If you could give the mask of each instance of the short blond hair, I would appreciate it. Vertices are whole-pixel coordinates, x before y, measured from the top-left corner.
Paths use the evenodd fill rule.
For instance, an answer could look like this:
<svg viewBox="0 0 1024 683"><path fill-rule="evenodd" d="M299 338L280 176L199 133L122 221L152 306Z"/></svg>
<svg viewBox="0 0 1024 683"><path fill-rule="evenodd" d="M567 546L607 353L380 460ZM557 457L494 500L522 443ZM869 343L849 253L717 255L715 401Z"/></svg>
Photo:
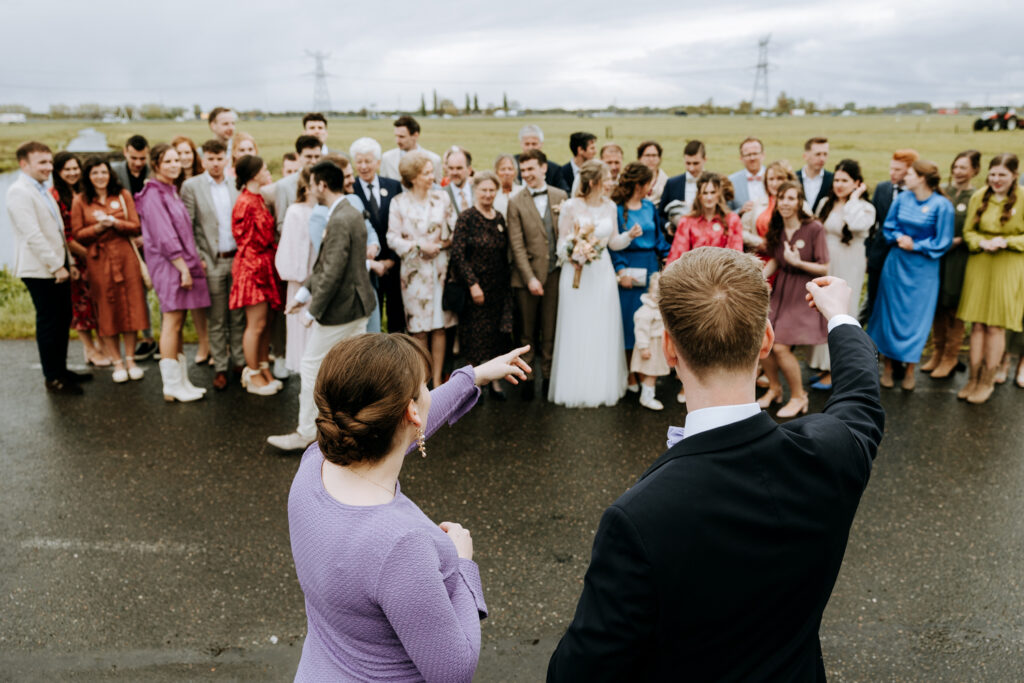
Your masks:
<svg viewBox="0 0 1024 683"><path fill-rule="evenodd" d="M418 150L415 150L404 155L399 164L399 172L401 179L402 185L408 189L412 188L413 180L422 173L423 169L427 163L431 163L431 159L424 153Z"/></svg>
<svg viewBox="0 0 1024 683"><path fill-rule="evenodd" d="M729 249L713 247L703 247L687 252L667 267L660 278L658 303L666 329L677 351L690 370L700 379L715 370L753 370L757 361L769 314L769 289L762 272L762 264L755 256Z"/></svg>

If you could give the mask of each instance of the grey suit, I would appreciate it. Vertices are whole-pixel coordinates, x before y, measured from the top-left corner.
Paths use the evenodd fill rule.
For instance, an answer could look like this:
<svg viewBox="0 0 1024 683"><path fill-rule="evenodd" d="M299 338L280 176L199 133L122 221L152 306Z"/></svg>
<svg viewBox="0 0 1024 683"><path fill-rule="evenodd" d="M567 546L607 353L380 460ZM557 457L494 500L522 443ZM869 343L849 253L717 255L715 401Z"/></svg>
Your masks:
<svg viewBox="0 0 1024 683"><path fill-rule="evenodd" d="M296 201L299 173L293 173L264 188L261 192L267 206L275 216L277 232L279 236L288 207Z"/></svg>
<svg viewBox="0 0 1024 683"><path fill-rule="evenodd" d="M367 230L362 215L347 202L341 202L335 207L328 220L320 250L310 276L304 285L312 294L309 309L310 314L323 326L343 325L357 319L369 316L376 306L376 300L365 263Z"/></svg>
<svg viewBox="0 0 1024 683"><path fill-rule="evenodd" d="M460 209L458 199L455 194L453 184L450 183L444 188L458 217L462 210ZM471 180L467 180L469 187L470 199L465 209L472 208L473 204L472 195L473 191L472 190Z"/></svg>
<svg viewBox="0 0 1024 683"><path fill-rule="evenodd" d="M181 191L181 196L191 219L197 248L207 267L207 279L210 291L211 305L208 310L210 351L216 372L227 372L230 354L231 365L238 367L245 364L242 346L242 340L245 324L244 309L229 310L229 300L232 283L233 254L219 256L219 229L220 223L210 186L211 180L207 172L184 181ZM227 186L231 205L235 202L238 192L230 180L224 180Z"/></svg>

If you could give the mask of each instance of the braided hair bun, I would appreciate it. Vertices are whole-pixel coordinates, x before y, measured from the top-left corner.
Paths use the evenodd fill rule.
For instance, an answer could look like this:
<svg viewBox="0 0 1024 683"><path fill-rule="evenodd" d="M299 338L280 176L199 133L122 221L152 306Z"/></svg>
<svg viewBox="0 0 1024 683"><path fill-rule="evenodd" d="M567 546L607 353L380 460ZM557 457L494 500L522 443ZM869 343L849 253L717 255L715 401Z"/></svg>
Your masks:
<svg viewBox="0 0 1024 683"><path fill-rule="evenodd" d="M358 462L376 462L387 454L404 419L409 402L417 398L430 371L430 359L425 349L410 336L403 334L363 334L339 342L329 351L320 368L314 391L314 401L318 413L316 419L318 444L323 455L330 462L343 466Z"/></svg>

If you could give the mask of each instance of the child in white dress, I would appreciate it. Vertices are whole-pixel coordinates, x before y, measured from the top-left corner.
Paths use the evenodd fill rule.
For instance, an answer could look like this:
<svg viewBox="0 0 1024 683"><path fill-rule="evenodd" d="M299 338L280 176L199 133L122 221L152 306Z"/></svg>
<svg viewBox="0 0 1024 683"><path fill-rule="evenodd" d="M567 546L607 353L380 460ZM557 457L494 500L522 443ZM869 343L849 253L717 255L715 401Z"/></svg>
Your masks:
<svg viewBox="0 0 1024 683"><path fill-rule="evenodd" d="M630 365L630 371L642 376L641 396L639 401L641 405L652 410L663 410L663 404L655 398L655 385L657 377L671 374L663 350L664 324L658 307L659 273L652 273L649 278L648 292L641 296L642 305L633 315L634 324L635 346Z"/></svg>

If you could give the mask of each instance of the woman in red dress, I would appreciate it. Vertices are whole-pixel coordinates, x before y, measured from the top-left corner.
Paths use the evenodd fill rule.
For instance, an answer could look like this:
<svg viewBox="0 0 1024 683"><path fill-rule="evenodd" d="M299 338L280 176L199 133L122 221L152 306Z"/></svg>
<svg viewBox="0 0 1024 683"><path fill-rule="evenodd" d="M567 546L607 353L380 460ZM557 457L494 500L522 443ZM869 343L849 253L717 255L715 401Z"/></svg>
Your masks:
<svg viewBox="0 0 1024 683"><path fill-rule="evenodd" d="M677 259L684 253L700 247L708 246L743 250L743 236L740 218L728 208L723 192L723 179L717 174L705 172L697 180L697 194L693 201L691 213L681 219L677 227L666 265Z"/></svg>
<svg viewBox="0 0 1024 683"><path fill-rule="evenodd" d="M59 207L68 247L74 258L74 265L79 275L71 281L72 320L71 328L75 330L82 344L84 360L87 364L99 367L111 366L111 361L106 355L98 338L94 340L92 332L97 329L97 318L95 305L91 296L87 277L86 248L74 239L72 234L71 209L74 198L81 190L81 165L77 156L69 152L63 151L56 154L53 161L53 185L51 192Z"/></svg>
<svg viewBox="0 0 1024 683"><path fill-rule="evenodd" d="M275 218L266 206L259 190L273 179L260 156L246 155L239 159L235 167L236 187L241 191L232 211L232 232L237 245L237 250L232 269L233 282L229 300L230 310L245 308L246 326L243 337L243 349L247 367L243 369L242 384L249 392L261 395L271 395L283 388L282 383L274 378L269 369L270 316L283 308L282 283L275 270L276 240Z"/></svg>

